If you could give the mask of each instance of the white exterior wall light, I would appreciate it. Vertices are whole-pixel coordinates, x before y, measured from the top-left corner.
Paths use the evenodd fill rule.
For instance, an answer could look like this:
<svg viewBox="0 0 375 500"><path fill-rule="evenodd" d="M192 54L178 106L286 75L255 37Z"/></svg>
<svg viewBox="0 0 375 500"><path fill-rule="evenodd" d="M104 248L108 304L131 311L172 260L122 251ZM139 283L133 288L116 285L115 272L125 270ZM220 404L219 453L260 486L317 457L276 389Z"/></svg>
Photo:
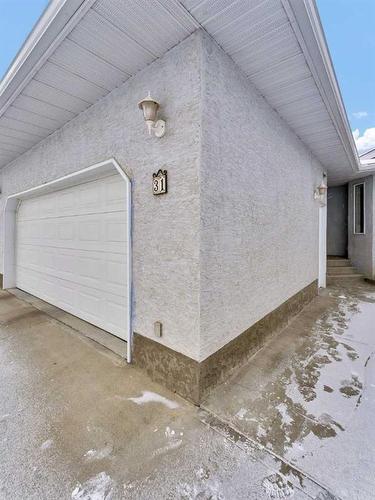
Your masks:
<svg viewBox="0 0 375 500"><path fill-rule="evenodd" d="M328 188L327 187L327 186L322 179L322 181L321 184L315 189L314 194L314 199L319 199L323 198Z"/></svg>
<svg viewBox="0 0 375 500"><path fill-rule="evenodd" d="M165 121L161 119L157 120L157 116L159 107L160 107L159 102L151 98L150 91L146 97L138 103L138 107L143 111L144 119L146 123L149 135L155 134L154 135L159 138L163 137L165 133L166 125Z"/></svg>

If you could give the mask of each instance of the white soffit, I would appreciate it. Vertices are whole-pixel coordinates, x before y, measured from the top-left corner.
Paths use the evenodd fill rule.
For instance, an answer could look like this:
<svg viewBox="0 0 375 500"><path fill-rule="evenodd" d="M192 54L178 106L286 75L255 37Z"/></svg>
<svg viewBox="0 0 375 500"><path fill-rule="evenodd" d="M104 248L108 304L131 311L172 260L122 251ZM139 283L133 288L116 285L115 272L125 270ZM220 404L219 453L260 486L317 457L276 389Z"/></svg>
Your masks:
<svg viewBox="0 0 375 500"><path fill-rule="evenodd" d="M327 169L331 185L343 182L358 172L358 158L315 5L313 0L121 0L52 0L0 85L0 167L5 165L60 127L199 28L204 28L233 59L271 105L284 119Z"/></svg>

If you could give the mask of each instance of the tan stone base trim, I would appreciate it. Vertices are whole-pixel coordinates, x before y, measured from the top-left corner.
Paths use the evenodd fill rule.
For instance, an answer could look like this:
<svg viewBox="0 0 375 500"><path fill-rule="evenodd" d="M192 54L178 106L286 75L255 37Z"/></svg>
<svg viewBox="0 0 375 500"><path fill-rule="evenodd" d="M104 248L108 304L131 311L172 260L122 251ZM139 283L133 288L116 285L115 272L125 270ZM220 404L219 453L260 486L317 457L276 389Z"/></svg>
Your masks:
<svg viewBox="0 0 375 500"><path fill-rule="evenodd" d="M286 326L290 319L301 311L305 305L309 303L318 293L318 281L314 282L298 292L274 310L268 314L245 331L206 359L201 363L200 384L200 394L202 399L212 387L223 381L237 368L242 365L261 348L270 337Z"/></svg>
<svg viewBox="0 0 375 500"><path fill-rule="evenodd" d="M145 370L151 378L196 404L200 403L207 395L210 389L222 382L259 350L272 335L284 328L291 318L300 312L304 306L316 296L318 291L318 282L314 281L282 304L223 347L200 363L155 341L135 333L134 338L133 360L137 365Z"/></svg>
<svg viewBox="0 0 375 500"><path fill-rule="evenodd" d="M145 370L152 379L164 385L171 390L177 393L196 404L200 402L199 391L199 364L198 362L159 343L134 332L133 341L133 362L138 366Z"/></svg>

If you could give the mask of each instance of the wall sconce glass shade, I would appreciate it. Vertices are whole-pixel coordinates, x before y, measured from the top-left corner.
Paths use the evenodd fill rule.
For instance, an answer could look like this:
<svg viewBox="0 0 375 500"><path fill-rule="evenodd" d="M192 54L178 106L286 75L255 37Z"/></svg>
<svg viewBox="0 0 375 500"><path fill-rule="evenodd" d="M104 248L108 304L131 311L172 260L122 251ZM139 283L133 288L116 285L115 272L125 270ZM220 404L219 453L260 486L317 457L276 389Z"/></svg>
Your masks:
<svg viewBox="0 0 375 500"><path fill-rule="evenodd" d="M314 193L314 199L319 200L322 202L324 200L324 196L326 193L328 188L323 179L321 183L318 187L315 188Z"/></svg>
<svg viewBox="0 0 375 500"><path fill-rule="evenodd" d="M152 121L152 122L156 121L157 113L157 112L159 108L159 103L150 97L150 92L147 97L140 101L138 105L139 107L143 112L144 117L145 121Z"/></svg>
<svg viewBox="0 0 375 500"><path fill-rule="evenodd" d="M158 110L160 106L158 101L154 100L151 96L149 92L147 97L142 100L138 103L138 107L142 110L144 118L145 119L149 134L151 136L153 131L156 137L162 137L165 132L165 121L161 120L157 120Z"/></svg>
<svg viewBox="0 0 375 500"><path fill-rule="evenodd" d="M322 196L325 194L327 190L327 186L325 184L323 180L318 188L319 195Z"/></svg>

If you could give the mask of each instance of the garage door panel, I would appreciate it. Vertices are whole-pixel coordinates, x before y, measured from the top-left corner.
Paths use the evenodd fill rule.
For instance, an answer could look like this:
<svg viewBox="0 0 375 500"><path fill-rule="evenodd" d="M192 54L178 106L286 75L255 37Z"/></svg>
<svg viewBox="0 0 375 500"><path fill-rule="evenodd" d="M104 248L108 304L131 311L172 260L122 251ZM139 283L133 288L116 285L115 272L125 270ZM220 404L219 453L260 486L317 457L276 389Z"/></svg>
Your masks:
<svg viewBox="0 0 375 500"><path fill-rule="evenodd" d="M127 278L127 266L122 254L115 254L99 252L84 252L71 249L47 248L30 247L24 247L20 246L17 255L17 271L21 269L47 276L51 278L55 277L70 282L91 288L108 292L122 297L126 297L127 289L124 285Z"/></svg>
<svg viewBox="0 0 375 500"><path fill-rule="evenodd" d="M54 279L45 275L40 275L39 273L31 272L29 270L21 268L17 268L17 286L22 289L28 291L33 294L44 299L44 298L48 297L52 300L56 299L57 297Z"/></svg>
<svg viewBox="0 0 375 500"><path fill-rule="evenodd" d="M125 263L120 259L118 255L108 255L106 259L105 266L105 272L107 276L107 280L110 285L116 287L121 286L126 278L127 271Z"/></svg>
<svg viewBox="0 0 375 500"><path fill-rule="evenodd" d="M82 288L78 288L76 291L77 299L79 302L82 313L93 320L98 316L100 317L100 313L103 306L103 302L101 296L97 294L95 290L90 290L90 294L86 289Z"/></svg>
<svg viewBox="0 0 375 500"><path fill-rule="evenodd" d="M107 292L103 290L89 289L76 283L67 282L58 278L47 277L36 272L27 270L20 268L17 278L17 283L18 287L81 318L113 333L120 336L124 336L124 327L126 319L126 296L120 297Z"/></svg>
<svg viewBox="0 0 375 500"><path fill-rule="evenodd" d="M80 276L83 280L87 279L93 281L91 282L96 284L98 280L102 281L104 277L102 261L99 254L97 257L90 255L87 251L86 255L82 255L75 258L70 254L68 257L69 264L69 268L74 270L74 275Z"/></svg>
<svg viewBox="0 0 375 500"><path fill-rule="evenodd" d="M75 224L72 224L70 220L68 220L62 219L58 227L58 239L62 242L70 241L74 241L74 240L76 236L76 229Z"/></svg>
<svg viewBox="0 0 375 500"><path fill-rule="evenodd" d="M22 202L17 213L16 254L16 279L18 287L125 339L127 311L127 281L128 257L126 253L128 235L126 205L126 185L118 175L30 199Z"/></svg>
<svg viewBox="0 0 375 500"><path fill-rule="evenodd" d="M125 248L127 244L127 226L125 218L125 211L106 214L98 214L65 218L58 218L39 221L21 221L17 224L18 228L17 237L19 245L28 245L40 248L41 241L46 246L53 248L69 248L78 250L116 253L123 254Z"/></svg>
<svg viewBox="0 0 375 500"><path fill-rule="evenodd" d="M66 217L75 217L78 215L84 215L100 213L124 211L126 208L126 197L127 195L125 182L118 180L117 176L111 176L99 181L94 181L76 186L70 188L27 200L27 206L21 204L18 213L18 220L38 220L47 218Z"/></svg>
<svg viewBox="0 0 375 500"><path fill-rule="evenodd" d="M41 277L39 273L35 273L32 277L28 272L27 275L21 272L19 279L18 287L46 301L56 305L62 309L115 334L121 337L124 337L124 327L126 320L126 301L110 294L99 290L92 289L88 292L87 288L83 287L58 279L49 279L45 277ZM79 305L79 314L77 314L77 305Z"/></svg>
<svg viewBox="0 0 375 500"><path fill-rule="evenodd" d="M126 188L125 183L119 183L114 181L116 180L112 179L104 186L104 195L105 203L109 210L114 211L123 210L124 206L124 201L126 198Z"/></svg>
<svg viewBox="0 0 375 500"><path fill-rule="evenodd" d="M109 218L105 226L105 238L108 243L118 243L122 244L121 246L126 243L127 239L126 229L126 225L123 221L119 220L114 217Z"/></svg>
<svg viewBox="0 0 375 500"><path fill-rule="evenodd" d="M102 229L100 226L100 222L99 218L90 217L90 220L84 220L87 219L83 217L78 223L77 221L78 227L78 240L82 242L89 242L87 243L102 241L103 237L102 233Z"/></svg>
<svg viewBox="0 0 375 500"><path fill-rule="evenodd" d="M122 303L117 304L112 300L105 301L106 314L110 320L110 324L112 325L112 329L116 329L119 325L123 324L126 320L125 314L125 310Z"/></svg>

